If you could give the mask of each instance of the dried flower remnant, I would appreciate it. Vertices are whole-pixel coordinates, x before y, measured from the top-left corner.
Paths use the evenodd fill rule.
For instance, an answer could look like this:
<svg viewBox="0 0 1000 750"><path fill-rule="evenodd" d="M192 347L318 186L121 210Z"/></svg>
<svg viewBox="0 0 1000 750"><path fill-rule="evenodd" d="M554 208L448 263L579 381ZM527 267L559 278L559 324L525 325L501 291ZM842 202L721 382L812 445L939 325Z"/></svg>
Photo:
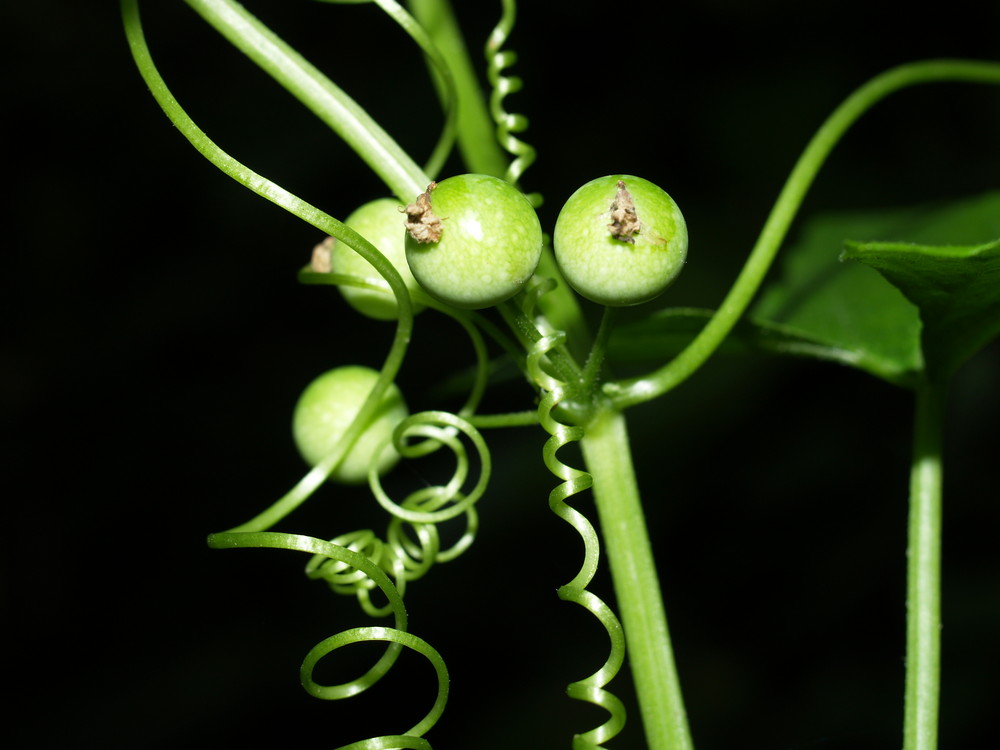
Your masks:
<svg viewBox="0 0 1000 750"><path fill-rule="evenodd" d="M328 236L314 247L312 253L310 266L311 270L317 273L329 273L331 270L331 259L333 246L336 241L334 237Z"/></svg>
<svg viewBox="0 0 1000 750"><path fill-rule="evenodd" d="M610 207L611 222L608 226L614 238L634 245L634 236L640 232L640 222L636 213L634 201L623 180L617 180L617 194Z"/></svg>
<svg viewBox="0 0 1000 750"><path fill-rule="evenodd" d="M411 237L419 243L423 244L437 242L441 239L442 227L441 219L433 213L430 202L430 193L436 188L436 182L431 182L428 186L426 191L418 196L415 202L408 205L403 209L407 216L406 221L406 228Z"/></svg>

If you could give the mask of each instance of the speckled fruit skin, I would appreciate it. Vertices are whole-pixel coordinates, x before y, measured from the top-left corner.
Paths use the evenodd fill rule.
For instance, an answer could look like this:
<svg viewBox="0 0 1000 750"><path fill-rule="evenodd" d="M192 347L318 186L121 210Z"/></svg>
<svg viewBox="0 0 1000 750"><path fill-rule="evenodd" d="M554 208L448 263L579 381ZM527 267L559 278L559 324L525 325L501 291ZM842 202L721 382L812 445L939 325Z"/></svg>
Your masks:
<svg viewBox="0 0 1000 750"><path fill-rule="evenodd" d="M657 297L672 283L684 265L688 242L686 224L679 208L666 192L647 180L630 175L612 175L596 179L582 186L568 199L557 219L553 236L553 245L558 264L567 282L580 294L591 301L610 306L627 306L639 304ZM619 179L623 181L634 201L636 214L641 224L640 233L634 237L634 244L615 239L609 230L610 208L617 195Z"/></svg>
<svg viewBox="0 0 1000 750"><path fill-rule="evenodd" d="M367 239L392 263L412 292L419 286L413 277L406 262L404 242L405 232L400 203L396 199L384 198L364 204L347 217L344 223ZM398 306L392 293L342 285L339 290L347 302L357 311L370 318L381 320L396 320L398 316ZM333 244L330 261L332 273L382 278L366 260L344 243L338 241ZM415 312L422 308L415 306Z"/></svg>
<svg viewBox="0 0 1000 750"><path fill-rule="evenodd" d="M431 209L443 224L440 241L421 244L407 234L405 244L407 261L414 276L427 293L443 302L460 308L479 309L497 304L513 296L527 283L537 267L542 247L542 231L537 215L527 199L511 184L490 175L464 174L441 180L430 194Z"/></svg>
<svg viewBox="0 0 1000 750"><path fill-rule="evenodd" d="M301 455L310 466L314 466L327 456L355 417L378 379L379 373L373 369L361 366L343 366L328 371L317 378L303 391L294 410L293 421L293 437ZM360 484L367 481L368 471L373 454L388 440L397 424L408 416L408 409L397 386L393 383L384 394L375 420L359 438L330 477L331 481L347 484ZM379 460L379 475L384 474L396 464L400 456L393 450L385 449Z"/></svg>

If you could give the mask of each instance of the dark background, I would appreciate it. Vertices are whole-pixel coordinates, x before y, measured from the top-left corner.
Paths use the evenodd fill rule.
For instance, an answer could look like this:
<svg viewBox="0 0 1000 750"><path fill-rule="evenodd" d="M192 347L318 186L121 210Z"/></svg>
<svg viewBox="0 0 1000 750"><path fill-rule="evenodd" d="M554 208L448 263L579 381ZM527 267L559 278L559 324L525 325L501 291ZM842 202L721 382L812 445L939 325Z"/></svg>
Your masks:
<svg viewBox="0 0 1000 750"><path fill-rule="evenodd" d="M6 7L3 134L8 170L0 355L0 414L4 431L3 620L9 626L4 669L14 700L13 746L112 748L199 746L334 747L369 735L403 731L429 706L432 674L415 656L370 694L337 705L311 700L298 685L298 664L311 646L332 633L369 622L357 608L301 575L304 558L277 551L209 551L203 536L243 521L284 493L304 472L289 436L290 411L301 388L322 370L344 363L380 364L392 328L353 316L333 290L298 286L294 275L318 237L316 231L244 190L204 161L164 118L132 65L114 3L41 2ZM718 358L676 392L629 417L694 736L699 748L881 748L898 746L902 716L905 514L911 399L907 393L853 371L803 362ZM549 229L563 200L582 182L609 172L636 173L663 185L685 210L692 239L686 274L659 304L715 306L725 293L797 154L824 117L853 89L888 66L928 56L1000 57L998 4L956 2L922 15L910 5L874 2L713 1L635 9L628 4L523 2L512 44L527 85L510 103L533 120L526 137L540 152L522 184L548 197L539 214ZM482 535L468 555L410 586L411 628L442 651L452 672L452 701L430 738L438 748L569 747L571 734L600 722L601 713L563 697L564 685L600 666L605 640L586 614L555 599L555 589L575 574L580 543L545 507L554 480L540 465L541 430L489 434L497 470L493 488L480 504ZM976 749L995 723L1000 625L996 471L1000 350L994 344L961 370L953 388L947 436L943 746ZM147 32L162 73L193 117L221 146L286 187L339 217L384 190L334 137L179 3L145 3ZM804 212L908 205L996 189L1000 157L1000 91L952 84L904 92L879 105L837 149L807 200ZM440 120L417 53L375 7L272 1L249 5L366 106L412 153L429 153ZM421 317L401 383L413 409L438 405L430 388L469 356L459 331L430 314ZM278 528L326 537L385 521L365 491L326 489ZM498 3L457 3L474 51L488 35ZM492 397L491 408L525 408L530 392L516 384ZM613 748L643 747L636 711ZM632 705L627 668L611 686ZM604 573L593 589L612 598Z"/></svg>

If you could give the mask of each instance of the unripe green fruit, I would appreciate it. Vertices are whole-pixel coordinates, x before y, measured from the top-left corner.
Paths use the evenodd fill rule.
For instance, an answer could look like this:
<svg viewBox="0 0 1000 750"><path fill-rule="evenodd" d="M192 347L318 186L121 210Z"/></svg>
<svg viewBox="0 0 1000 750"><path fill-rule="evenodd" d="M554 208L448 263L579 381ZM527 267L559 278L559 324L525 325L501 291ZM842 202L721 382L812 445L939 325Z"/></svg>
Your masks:
<svg viewBox="0 0 1000 750"><path fill-rule="evenodd" d="M612 175L592 180L577 190L564 205L556 221L553 238L555 256L566 281L581 295L597 303L612 306L636 305L654 298L663 292L679 274L685 262L688 242L686 224L679 208L666 192L647 180L629 175Z"/></svg>
<svg viewBox="0 0 1000 750"><path fill-rule="evenodd" d="M465 173L433 184L407 209L409 230L405 239L406 258L413 275L427 293L445 303L462 308L477 309L495 305L511 297L523 288L537 267L542 247L542 231L537 215L528 200L512 184L491 176Z"/></svg>
<svg viewBox="0 0 1000 750"><path fill-rule="evenodd" d="M319 376L302 393L295 408L293 418L293 436L300 453L310 466L315 466L328 456L356 416L376 383L380 373L370 368L361 366L343 366L331 370ZM408 409L397 386L392 383L383 396L374 420L360 436L331 475L330 480L346 484L359 484L366 481L373 455L382 449L397 424L408 416ZM378 458L378 471L381 476L395 465L399 458L398 452L386 447Z"/></svg>
<svg viewBox="0 0 1000 750"><path fill-rule="evenodd" d="M367 239L392 263L411 291L419 288L407 265L404 244L405 229L400 205L395 199L383 198L364 204L347 217L344 223ZM395 320L398 316L398 308L395 297L390 291L373 290L344 285L340 287L341 294L352 307L366 316L380 320ZM333 241L330 259L330 269L333 273L382 278L371 264L343 242ZM414 312L423 309L415 306Z"/></svg>

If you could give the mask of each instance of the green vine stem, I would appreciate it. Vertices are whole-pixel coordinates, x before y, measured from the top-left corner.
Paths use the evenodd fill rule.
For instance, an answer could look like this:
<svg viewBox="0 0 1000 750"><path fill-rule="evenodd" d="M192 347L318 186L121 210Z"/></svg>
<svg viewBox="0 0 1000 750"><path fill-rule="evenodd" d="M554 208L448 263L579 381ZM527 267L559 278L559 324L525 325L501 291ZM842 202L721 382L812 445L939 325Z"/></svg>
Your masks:
<svg viewBox="0 0 1000 750"><path fill-rule="evenodd" d="M364 110L323 74L234 0L184 0L207 22L334 130L386 184L401 201L408 202L425 189L430 180L423 171Z"/></svg>
<svg viewBox="0 0 1000 750"><path fill-rule="evenodd" d="M507 170L507 160L495 138L495 127L491 116L485 105L477 77L452 8L446 0L409 0L410 11L427 32L436 48L440 51L453 75L458 97L458 136L459 150L466 165L471 171L503 178Z"/></svg>
<svg viewBox="0 0 1000 750"><path fill-rule="evenodd" d="M611 407L604 407L586 426L581 445L586 466L593 477L593 493L599 515L601 530L629 652L629 660L649 750L692 750L693 746L676 669L661 592L632 462L624 414Z"/></svg>
<svg viewBox="0 0 1000 750"><path fill-rule="evenodd" d="M377 412L382 396L400 369L412 335L413 323L413 306L406 285L392 264L373 246L361 236L342 223L252 170L218 147L190 118L172 94L153 63L142 28L137 0L121 0L121 10L127 39L138 69L166 115L197 150L219 169L254 192L288 211L320 230L346 243L367 260L384 279L396 297L399 313L395 335L381 370L379 379L352 424L345 433L334 452L311 470L296 486L265 511L231 531L261 531L270 527L296 508L324 482Z"/></svg>
<svg viewBox="0 0 1000 750"><path fill-rule="evenodd" d="M439 94L444 112L444 123L437 143L424 168L425 174L432 178L437 178L454 147L457 137L457 94L452 74L442 54L438 51L422 26L394 0L375 0L384 11L396 20L420 47L431 64L431 69Z"/></svg>
<svg viewBox="0 0 1000 750"><path fill-rule="evenodd" d="M529 350L536 345L546 335L539 331L534 320L530 317L511 299L498 305L498 309L510 328L519 338L525 348ZM561 340L559 346L545 353L547 360L562 382L575 386L581 382L582 373L576 363L563 348ZM547 289L552 286L553 281L541 282Z"/></svg>
<svg viewBox="0 0 1000 750"><path fill-rule="evenodd" d="M904 750L935 750L937 745L940 681L942 482L942 440L945 400L945 386L924 380L917 388L910 490L907 589L906 671L904 722Z"/></svg>
<svg viewBox="0 0 1000 750"><path fill-rule="evenodd" d="M829 154L847 130L872 106L890 94L917 84L948 81L1000 84L1000 63L957 60L934 60L909 64L890 69L866 83L843 102L828 118L810 141L787 180L744 267L716 313L695 339L679 354L664 366L647 375L605 384L604 391L619 409L656 398L680 384L698 369L719 346L749 305L771 264L808 190Z"/></svg>
<svg viewBox="0 0 1000 750"><path fill-rule="evenodd" d="M598 332L589 355L586 361L582 375L582 392L593 399L600 379L608 345L617 315L618 308L605 305Z"/></svg>
<svg viewBox="0 0 1000 750"><path fill-rule="evenodd" d="M370 0L375 3L405 31L423 52L430 68L444 112L444 124L436 146L424 166L424 172L432 179L436 178L451 152L455 142L457 133L457 97L453 77L442 55L433 44L423 27L395 0ZM319 0L333 4L344 3L346 0Z"/></svg>

